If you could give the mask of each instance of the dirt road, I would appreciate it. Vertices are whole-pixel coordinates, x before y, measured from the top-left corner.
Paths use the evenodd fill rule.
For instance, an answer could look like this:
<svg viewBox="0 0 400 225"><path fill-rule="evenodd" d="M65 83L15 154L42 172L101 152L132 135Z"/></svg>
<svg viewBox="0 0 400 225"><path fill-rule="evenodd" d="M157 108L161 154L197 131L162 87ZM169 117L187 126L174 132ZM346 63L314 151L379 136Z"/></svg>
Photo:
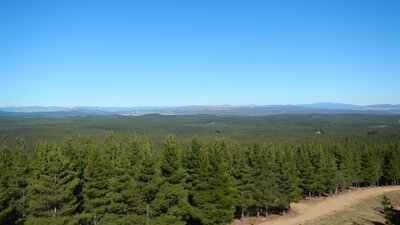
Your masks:
<svg viewBox="0 0 400 225"><path fill-rule="evenodd" d="M293 213L290 216L289 214L285 215L273 220L261 223L260 225L297 225L304 224L305 222L313 220L351 207L360 201L366 199L377 196L382 195L387 192L396 191L400 191L400 186L392 187L387 187L367 188L363 189L353 190L341 195L335 197L327 198L316 200L305 200L298 203L293 203L292 206Z"/></svg>

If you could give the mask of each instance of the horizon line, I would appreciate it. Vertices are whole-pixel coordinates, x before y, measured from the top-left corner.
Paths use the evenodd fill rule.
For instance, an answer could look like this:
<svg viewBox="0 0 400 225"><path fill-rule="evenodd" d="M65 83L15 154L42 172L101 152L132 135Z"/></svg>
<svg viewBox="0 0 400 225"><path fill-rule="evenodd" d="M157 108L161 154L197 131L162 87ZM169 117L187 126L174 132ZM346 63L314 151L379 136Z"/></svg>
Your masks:
<svg viewBox="0 0 400 225"><path fill-rule="evenodd" d="M94 106L86 105L63 106L61 105L19 105L21 106L13 105L0 105L0 108L14 108L31 107L35 107L52 108L50 107L59 108L78 108L82 107L93 108L149 108L153 107L160 108L175 108L184 107L207 106L229 106L233 107L254 106L305 106L309 105L328 104L332 104L332 105L336 104L352 106L361 106L366 107L364 106L387 105L400 105L400 103L386 103L364 104L351 103L331 102L317 102L313 103L303 103L295 104L291 103L285 104L250 104L252 103L246 104L198 104L176 105L147 105L125 106L110 106L92 105Z"/></svg>

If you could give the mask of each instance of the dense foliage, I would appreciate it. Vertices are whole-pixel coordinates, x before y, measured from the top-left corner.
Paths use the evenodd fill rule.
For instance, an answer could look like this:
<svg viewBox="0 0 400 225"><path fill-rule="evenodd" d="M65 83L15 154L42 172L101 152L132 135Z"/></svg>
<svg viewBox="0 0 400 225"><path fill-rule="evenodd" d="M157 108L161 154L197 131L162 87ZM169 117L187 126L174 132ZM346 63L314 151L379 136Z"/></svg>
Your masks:
<svg viewBox="0 0 400 225"><path fill-rule="evenodd" d="M346 137L351 136L354 140L367 135L371 137L378 136L397 136L400 140L400 115L328 114L275 115L253 116L229 116L207 115L158 115L133 116L68 116L64 117L28 116L16 116L12 117L0 116L0 134L7 134L12 140L22 135L29 149L33 148L38 140L46 139L52 142L61 142L67 135L74 138L90 136L93 142L103 148L104 138L109 131L113 131L117 139L134 134L150 139L155 146L161 147L166 136L171 134L175 136L179 146L188 143L194 134L203 140L222 136L228 138L247 143L258 141L263 144L296 142L313 141L333 141L337 142Z"/></svg>
<svg viewBox="0 0 400 225"><path fill-rule="evenodd" d="M268 212L281 211L290 211L290 203L303 198L326 195L334 195L351 187L385 185L399 185L400 177L400 147L398 139L394 138L355 140L346 139L339 142L316 142L293 144L281 144L239 143L229 139L219 138L204 142L195 137L184 145L178 145L174 137L170 136L165 139L163 147L156 147L147 139L133 138L117 139L112 133L104 139L104 144L100 147L88 138L74 139L68 138L58 144L43 142L37 144L32 154L27 154L26 145L23 139L18 138L15 145L8 145L4 139L0 146L0 224L155 224L198 225L227 224L235 218L242 218L249 215L268 216Z"/></svg>

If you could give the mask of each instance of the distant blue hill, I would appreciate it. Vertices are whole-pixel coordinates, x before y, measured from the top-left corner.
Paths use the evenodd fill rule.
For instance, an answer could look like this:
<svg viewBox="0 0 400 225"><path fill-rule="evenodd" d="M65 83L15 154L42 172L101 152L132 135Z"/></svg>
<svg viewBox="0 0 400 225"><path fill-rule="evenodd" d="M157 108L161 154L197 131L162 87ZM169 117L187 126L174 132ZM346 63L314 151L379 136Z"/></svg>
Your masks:
<svg viewBox="0 0 400 225"><path fill-rule="evenodd" d="M136 116L148 114L177 115L192 115L201 114L224 115L265 115L288 114L339 114L348 113L369 114L400 115L400 105L385 104L364 106L338 103L334 103L324 102L324 103L293 105L211 105L199 105L175 107L154 106L152 107L88 107L84 106L74 107L49 107L37 106L15 107L0 107L0 116L53 116L57 117L76 116L107 115L117 115Z"/></svg>
<svg viewBox="0 0 400 225"><path fill-rule="evenodd" d="M326 102L322 102L320 103L310 104L306 104L300 105L308 108L323 109L328 109L345 110L357 110L362 108L364 106L350 104L336 103Z"/></svg>

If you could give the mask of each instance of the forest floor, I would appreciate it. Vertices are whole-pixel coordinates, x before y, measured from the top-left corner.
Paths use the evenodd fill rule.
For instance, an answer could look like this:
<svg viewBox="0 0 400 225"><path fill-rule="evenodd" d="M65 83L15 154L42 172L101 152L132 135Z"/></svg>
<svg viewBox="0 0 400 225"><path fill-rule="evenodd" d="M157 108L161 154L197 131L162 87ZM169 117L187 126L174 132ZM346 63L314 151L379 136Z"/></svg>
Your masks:
<svg viewBox="0 0 400 225"><path fill-rule="evenodd" d="M292 212L281 215L273 214L267 218L263 217L250 217L243 221L236 220L230 225L249 225L253 224L262 225L314 225L355 224L382 224L382 218L379 211L380 203L382 199L382 195L391 192L400 191L400 186L389 186L385 187L363 188L348 191L337 196L331 197L314 198L310 200L303 200L297 203L291 203Z"/></svg>

